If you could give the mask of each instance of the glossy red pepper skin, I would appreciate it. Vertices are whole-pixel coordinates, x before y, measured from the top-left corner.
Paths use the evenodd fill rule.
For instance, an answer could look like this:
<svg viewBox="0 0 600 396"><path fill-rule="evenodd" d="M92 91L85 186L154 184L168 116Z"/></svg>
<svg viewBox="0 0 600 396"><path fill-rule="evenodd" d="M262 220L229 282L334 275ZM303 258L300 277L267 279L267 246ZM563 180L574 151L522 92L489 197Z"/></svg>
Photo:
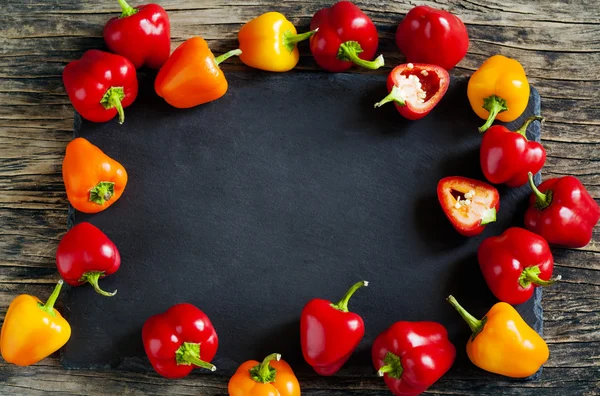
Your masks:
<svg viewBox="0 0 600 396"><path fill-rule="evenodd" d="M469 39L467 30L463 22L456 16L446 11L437 9L427 6L417 6L409 11L398 27L396 33L396 43L400 51L405 55L407 62L432 64L440 66L447 70L451 69L465 57L469 46Z"/></svg>
<svg viewBox="0 0 600 396"><path fill-rule="evenodd" d="M378 107L389 102L394 102L397 110L404 117L410 120L417 120L422 118L429 114L440 101L448 90L450 80L448 72L444 69L438 66L426 64L403 64L394 68L388 76L387 83L387 87L389 94L382 100L374 105ZM422 104L416 92L417 86L415 81L409 78L417 78L421 88L425 93Z"/></svg>
<svg viewBox="0 0 600 396"><path fill-rule="evenodd" d="M121 260L119 252L115 244L99 229L90 223L82 222L71 228L63 237L58 245L56 253L56 265L61 276L70 286L79 286L85 283L89 282L99 294L106 296L113 296L116 292L109 293L102 290L98 285L98 279L114 274L120 268Z"/></svg>
<svg viewBox="0 0 600 396"><path fill-rule="evenodd" d="M418 395L425 391L445 374L454 363L456 352L454 345L449 341L447 331L443 325L435 322L409 322L401 321L395 323L376 338L372 347L372 356L373 364L379 375L384 377L384 381L393 394L397 396Z"/></svg>
<svg viewBox="0 0 600 396"><path fill-rule="evenodd" d="M552 178L545 181L538 187L536 187L530 174L530 185L533 190L529 202L529 207L525 214L525 227L545 238L548 244L572 248L578 248L586 246L591 240L594 227L600 219L600 208L598 204L578 179L572 175L558 178Z"/></svg>
<svg viewBox="0 0 600 396"><path fill-rule="evenodd" d="M167 13L159 4L148 4L135 7L131 7L123 0L118 0L123 10L122 15L110 19L106 24L103 31L104 40L111 51L129 59L137 69L144 66L158 70L170 56L170 21Z"/></svg>
<svg viewBox="0 0 600 396"><path fill-rule="evenodd" d="M535 287L542 286L548 286L554 283L556 279L551 279L554 265L553 257L548 244L544 238L523 228L513 227L508 229L499 236L489 237L482 242L478 249L478 259L480 268L488 286L498 300L514 305L524 303L532 297Z"/></svg>
<svg viewBox="0 0 600 396"><path fill-rule="evenodd" d="M302 310L300 323L301 335L301 345L304 358L309 365L319 374L325 376L331 376L339 370L349 358L362 339L365 331L363 319L357 314L347 311L348 300L357 289L369 283L363 281L356 284L350 289L338 304L334 304L330 301L322 299L314 299L308 302Z"/></svg>
<svg viewBox="0 0 600 396"><path fill-rule="evenodd" d="M490 183L499 184L504 183L510 187L518 187L528 183L528 172L535 174L541 170L545 163L546 157L546 151L540 143L533 141L528 141L526 137L526 130L529 124L536 120L543 120L543 117L536 116L528 118L521 128L514 132L501 125L495 125L491 127L484 133L480 148L480 160L481 168L486 178Z"/></svg>
<svg viewBox="0 0 600 396"><path fill-rule="evenodd" d="M132 104L137 97L138 85L135 68L129 60L122 56L97 50L87 50L80 59L69 63L63 70L63 81L68 96L76 111L84 118L93 122L107 122L119 114L119 122L122 123L124 119L123 109Z"/></svg>
<svg viewBox="0 0 600 396"><path fill-rule="evenodd" d="M181 303L173 306L163 313L155 315L146 320L142 329L142 338L145 350L152 366L156 372L164 377L173 379L187 376L192 370L196 366L215 371L215 366L209 363L215 356L218 346L218 336L208 316L194 305L186 303Z"/></svg>
<svg viewBox="0 0 600 396"><path fill-rule="evenodd" d="M310 49L318 65L324 69L333 72L340 72L350 69L354 63L373 69L383 66L383 57L378 57L374 62L369 63L376 53L378 45L378 35L377 30L372 20L355 5L348 1L340 1L331 7L322 9L313 16L310 25L310 30L319 29L310 39ZM347 55L341 55L344 49L343 45L349 43L358 43L360 50L355 51L359 58L352 61L346 59ZM359 60L367 61L365 64ZM353 52L352 47L348 51Z"/></svg>

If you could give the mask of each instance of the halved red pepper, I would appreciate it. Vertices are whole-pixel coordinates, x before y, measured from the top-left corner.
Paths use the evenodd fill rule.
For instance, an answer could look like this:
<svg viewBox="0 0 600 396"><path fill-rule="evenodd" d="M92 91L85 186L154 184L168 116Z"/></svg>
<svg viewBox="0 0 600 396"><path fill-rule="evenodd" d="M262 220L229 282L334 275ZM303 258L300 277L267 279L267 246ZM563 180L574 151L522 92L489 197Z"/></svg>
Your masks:
<svg viewBox="0 0 600 396"><path fill-rule="evenodd" d="M447 71L440 66L425 64L415 64L409 63L400 65L394 68L389 75L387 81L388 95L373 106L378 107L390 102L394 102L401 115L410 120L417 120L427 115L439 102L445 94L448 88L450 79Z"/></svg>
<svg viewBox="0 0 600 396"><path fill-rule="evenodd" d="M476 180L458 176L443 178L438 184L437 192L439 201L444 212L456 230L461 234L465 236L474 236L480 234L484 229L487 224L496 221L496 215L499 208L499 194L496 188L486 183Z"/></svg>

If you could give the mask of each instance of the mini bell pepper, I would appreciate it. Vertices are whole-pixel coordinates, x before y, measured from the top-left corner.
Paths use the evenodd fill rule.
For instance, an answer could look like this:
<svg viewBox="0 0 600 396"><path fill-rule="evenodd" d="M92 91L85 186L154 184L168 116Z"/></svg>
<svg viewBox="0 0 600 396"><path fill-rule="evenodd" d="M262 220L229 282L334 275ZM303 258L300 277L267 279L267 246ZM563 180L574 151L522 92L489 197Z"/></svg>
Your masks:
<svg viewBox="0 0 600 396"><path fill-rule="evenodd" d="M325 299L313 299L306 304L301 313L300 328L302 350L305 361L319 374L325 376L331 376L339 370L349 358L362 339L365 331L363 319L357 314L348 311L348 302L352 295L360 288L369 284L365 281L361 281L352 286L337 305Z"/></svg>
<svg viewBox="0 0 600 396"><path fill-rule="evenodd" d="M446 328L441 324L434 322L409 322L401 321L395 323L376 338L372 347L372 359L379 376L383 376L386 384L395 396L417 395L425 391L445 374L451 367L455 360L456 352L454 345L449 341Z"/></svg>
<svg viewBox="0 0 600 396"><path fill-rule="evenodd" d="M536 173L542 169L546 159L546 151L540 143L527 140L526 131L530 123L536 120L542 121L544 117L534 116L527 119L521 127L515 132L511 131L504 126L496 125L488 129L483 136L480 148L480 162L482 171L489 182L496 184L504 183L510 187L520 187L528 182L528 172Z"/></svg>
<svg viewBox="0 0 600 396"><path fill-rule="evenodd" d="M239 46L241 50L240 59L246 65L259 69L276 72L284 72L293 69L299 61L299 54L297 43L310 38L316 31L311 31L298 35L295 26L280 13L276 12L268 12L257 17L242 26L238 34Z"/></svg>
<svg viewBox="0 0 600 396"><path fill-rule="evenodd" d="M142 339L146 354L154 370L163 377L172 379L186 377L195 366L213 371L217 368L210 362L217 352L218 344L218 336L208 316L194 305L186 303L181 303L173 306L163 313L155 315L146 320L142 329Z"/></svg>
<svg viewBox="0 0 600 396"><path fill-rule="evenodd" d="M417 120L427 115L440 101L447 91L450 81L448 72L441 67L433 65L408 63L395 67L388 76L387 83L387 87L389 94L382 100L374 105L376 108L390 102L394 102L396 108L401 115L410 120Z"/></svg>
<svg viewBox="0 0 600 396"><path fill-rule="evenodd" d="M447 300L457 311L470 327L472 334L466 345L467 354L472 363L484 370L501 375L514 378L524 378L535 374L547 360L549 356L549 351L546 343L522 318L516 310L509 304L502 302L496 303L488 312L482 320L478 320L461 307L453 296L449 296Z"/></svg>
<svg viewBox="0 0 600 396"><path fill-rule="evenodd" d="M322 9L313 16L310 25L310 30L317 32L310 38L310 49L315 60L320 67L331 72L340 72L350 69L354 64L369 69L374 70L384 66L383 56L379 55L375 60L371 60L377 51L378 43L378 35L377 30L372 20L355 5L348 1L340 1L331 7Z"/></svg>
<svg viewBox="0 0 600 396"><path fill-rule="evenodd" d="M440 66L447 70L451 69L465 57L469 46L469 39L466 27L460 18L446 11L437 9L427 6L417 6L410 10L399 25L396 32L396 43L399 49L405 56L407 62L432 64Z"/></svg>
<svg viewBox="0 0 600 396"><path fill-rule="evenodd" d="M486 183L476 180L458 176L443 178L438 184L437 193L440 204L445 214L455 229L461 234L468 237L480 234L484 229L487 224L496 221L496 216L499 209L499 194L497 189Z"/></svg>
<svg viewBox="0 0 600 396"><path fill-rule="evenodd" d="M479 132L484 132L491 126L495 119L505 122L511 122L518 118L525 110L529 101L530 87L523 66L516 60L499 55L495 55L486 60L478 70L473 73L468 82L467 95L473 111L481 118L486 120L485 124L479 128Z"/></svg>
<svg viewBox="0 0 600 396"><path fill-rule="evenodd" d="M62 165L62 173L68 200L74 208L81 212L88 213L96 213L104 210L116 202L121 196L126 186L128 178L126 171L122 165L108 156L84 138L76 138L67 145L66 152Z"/></svg>
<svg viewBox="0 0 600 396"><path fill-rule="evenodd" d="M78 113L84 118L93 122L107 122L119 114L119 124L124 122L124 109L133 103L138 93L138 84L135 67L129 60L122 56L97 50L87 50L80 59L69 63L64 68L62 76L65 88L71 102Z"/></svg>
<svg viewBox="0 0 600 396"><path fill-rule="evenodd" d="M560 277L551 279L553 270L554 262L550 248L545 239L523 228L513 227L508 229L499 236L486 238L478 247L478 259L479 265L488 286L498 300L514 305L524 303L532 297L535 286L548 286L554 284Z"/></svg>
<svg viewBox="0 0 600 396"><path fill-rule="evenodd" d="M534 183L533 175L529 173L529 182L533 192L530 197L529 206L525 214L525 227L543 237L549 244L572 248L584 247L591 241L594 228L600 219L600 208L598 204L578 179L572 175L558 178L552 178L545 181L537 188Z"/></svg>
<svg viewBox="0 0 600 396"><path fill-rule="evenodd" d="M281 360L281 355L277 354L269 355L261 362L254 360L247 361L240 366L230 380L228 386L228 392L229 396L300 396L301 392L299 383L291 367L285 361Z"/></svg>
<svg viewBox="0 0 600 396"><path fill-rule="evenodd" d="M110 19L106 24L103 31L104 40L111 51L129 59L137 69L145 65L154 69L159 69L166 61L170 54L170 22L167 12L159 4L147 4L133 8L124 0L118 0L122 10L121 15Z"/></svg>
<svg viewBox="0 0 600 396"><path fill-rule="evenodd" d="M221 62L233 56L241 54L239 49L230 51L215 58L204 39L197 36L189 39L178 47L160 70L155 81L155 90L158 95L166 100L171 105L177 108L188 108L216 100L223 96L228 88L228 83L219 66Z"/></svg>
<svg viewBox="0 0 600 396"><path fill-rule="evenodd" d="M69 324L54 307L64 281L60 280L45 304L35 297L24 294L17 296L10 304L2 326L0 338L0 350L5 361L21 366L28 366L39 362L59 349L67 343L71 334L71 328Z"/></svg>
<svg viewBox="0 0 600 396"><path fill-rule="evenodd" d="M117 291L107 292L101 289L98 284L99 279L114 273L119 269L121 261L119 251L113 242L100 230L89 222L83 222L71 228L63 237L59 243L56 253L56 264L59 272L64 280L71 286L79 286L85 283L90 283L96 292L104 296L114 296Z"/></svg>

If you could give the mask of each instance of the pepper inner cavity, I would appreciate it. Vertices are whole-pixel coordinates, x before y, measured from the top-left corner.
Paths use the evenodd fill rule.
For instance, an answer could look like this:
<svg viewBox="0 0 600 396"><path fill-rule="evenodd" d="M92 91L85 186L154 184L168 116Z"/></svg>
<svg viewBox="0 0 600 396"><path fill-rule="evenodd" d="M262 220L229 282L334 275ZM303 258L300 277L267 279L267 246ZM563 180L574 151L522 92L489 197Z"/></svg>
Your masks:
<svg viewBox="0 0 600 396"><path fill-rule="evenodd" d="M409 63L404 71L403 70L400 77L396 82L397 87L401 89L405 100L409 100L413 103L418 104L422 104L431 99L440 88L440 83L439 78L436 73L428 71L424 69Z"/></svg>
<svg viewBox="0 0 600 396"><path fill-rule="evenodd" d="M475 190L470 190L465 193L456 189L452 188L450 192L456 202L455 201L454 207L457 209L464 207L470 206L475 195Z"/></svg>

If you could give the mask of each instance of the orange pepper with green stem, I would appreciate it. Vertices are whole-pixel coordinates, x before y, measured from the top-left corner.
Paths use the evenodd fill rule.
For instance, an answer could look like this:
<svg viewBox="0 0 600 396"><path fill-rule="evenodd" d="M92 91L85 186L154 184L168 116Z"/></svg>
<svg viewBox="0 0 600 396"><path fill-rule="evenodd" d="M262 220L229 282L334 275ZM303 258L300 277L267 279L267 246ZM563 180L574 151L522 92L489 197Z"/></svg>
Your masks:
<svg viewBox="0 0 600 396"><path fill-rule="evenodd" d="M230 380L228 386L228 390L229 396L300 396L301 392L299 383L291 367L285 361L281 360L281 355L275 353L267 356L262 363L254 360L247 361L240 366Z"/></svg>
<svg viewBox="0 0 600 396"><path fill-rule="evenodd" d="M6 314L4 322L2 326L0 338L0 350L5 361L21 366L29 366L40 361L64 346L71 336L71 329L69 324L54 307L64 281L60 280L45 304L34 296L23 294L16 297L11 303Z"/></svg>
<svg viewBox="0 0 600 396"><path fill-rule="evenodd" d="M472 335L468 340L466 348L468 357L475 365L484 370L509 377L518 378L528 377L536 373L549 357L548 347L544 340L526 323L515 309L510 304L502 302L496 303L481 320L476 319L461 306L453 296L449 296L447 300L468 324L472 331Z"/></svg>
<svg viewBox="0 0 600 396"><path fill-rule="evenodd" d="M242 26L238 34L238 38L242 52L239 59L246 65L259 69L276 72L284 72L293 69L299 61L299 52L296 44L311 37L316 31L311 31L298 35L295 26L280 13L276 12L268 12L257 17Z"/></svg>
<svg viewBox="0 0 600 396"><path fill-rule="evenodd" d="M470 104L476 114L481 118L486 120L485 124L479 128L479 132L485 132L492 124L495 119L505 122L511 122L518 118L525 110L529 101L530 87L523 67L517 60L508 58L501 55L495 55L486 60L476 72L469 78L467 93Z"/></svg>

